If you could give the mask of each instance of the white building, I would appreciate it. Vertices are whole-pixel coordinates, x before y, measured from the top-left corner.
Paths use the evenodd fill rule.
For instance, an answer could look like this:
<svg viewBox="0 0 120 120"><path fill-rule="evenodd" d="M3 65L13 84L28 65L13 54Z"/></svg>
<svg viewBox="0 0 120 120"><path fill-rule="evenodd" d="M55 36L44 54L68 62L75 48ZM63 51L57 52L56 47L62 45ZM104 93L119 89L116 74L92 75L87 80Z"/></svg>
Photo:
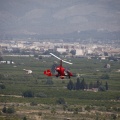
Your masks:
<svg viewBox="0 0 120 120"><path fill-rule="evenodd" d="M92 54L94 52L90 49L88 49L87 52L88 54Z"/></svg>
<svg viewBox="0 0 120 120"><path fill-rule="evenodd" d="M76 49L76 56L80 56L85 54L84 53L82 49Z"/></svg>
<svg viewBox="0 0 120 120"><path fill-rule="evenodd" d="M66 51L66 49L64 48L57 48L57 51L61 53L67 52Z"/></svg>

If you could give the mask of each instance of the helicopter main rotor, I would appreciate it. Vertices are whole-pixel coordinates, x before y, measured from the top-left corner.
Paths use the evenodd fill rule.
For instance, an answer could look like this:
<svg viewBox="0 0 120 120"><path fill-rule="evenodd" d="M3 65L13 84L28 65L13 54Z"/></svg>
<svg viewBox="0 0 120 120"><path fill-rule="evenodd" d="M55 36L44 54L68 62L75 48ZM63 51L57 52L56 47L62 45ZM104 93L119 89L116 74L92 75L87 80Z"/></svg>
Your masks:
<svg viewBox="0 0 120 120"><path fill-rule="evenodd" d="M50 54L63 62L69 64L73 64L73 63L65 61L66 60L63 60L52 53L50 53Z"/></svg>

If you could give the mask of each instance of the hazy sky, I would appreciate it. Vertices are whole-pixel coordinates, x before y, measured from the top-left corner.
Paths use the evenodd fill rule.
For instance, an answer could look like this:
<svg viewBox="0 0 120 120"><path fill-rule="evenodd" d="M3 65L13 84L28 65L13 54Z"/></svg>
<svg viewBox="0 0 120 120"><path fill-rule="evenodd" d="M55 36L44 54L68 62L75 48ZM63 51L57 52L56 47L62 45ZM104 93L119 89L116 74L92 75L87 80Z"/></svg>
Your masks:
<svg viewBox="0 0 120 120"><path fill-rule="evenodd" d="M0 0L0 33L23 33L30 34L53 34L57 33L58 34L69 33L75 31L81 31L94 29L101 30L116 31L120 30L120 0Z"/></svg>

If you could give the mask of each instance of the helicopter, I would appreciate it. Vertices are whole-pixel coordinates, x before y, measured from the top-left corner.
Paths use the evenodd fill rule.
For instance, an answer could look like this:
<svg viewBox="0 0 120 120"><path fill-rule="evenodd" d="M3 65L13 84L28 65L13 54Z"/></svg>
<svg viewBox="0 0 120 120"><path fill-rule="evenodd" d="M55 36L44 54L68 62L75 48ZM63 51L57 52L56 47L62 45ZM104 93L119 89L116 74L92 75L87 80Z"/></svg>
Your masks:
<svg viewBox="0 0 120 120"><path fill-rule="evenodd" d="M49 69L48 69L44 71L44 75L48 76L52 76L61 77L59 78L64 79L67 75L69 79L72 75L73 77L73 74L67 69L66 69L62 66L62 62L69 64L73 64L70 62L66 62L68 61L63 60L52 53L50 53L51 55L60 60L60 65L55 67L55 72L56 70L57 74L52 74L51 70Z"/></svg>

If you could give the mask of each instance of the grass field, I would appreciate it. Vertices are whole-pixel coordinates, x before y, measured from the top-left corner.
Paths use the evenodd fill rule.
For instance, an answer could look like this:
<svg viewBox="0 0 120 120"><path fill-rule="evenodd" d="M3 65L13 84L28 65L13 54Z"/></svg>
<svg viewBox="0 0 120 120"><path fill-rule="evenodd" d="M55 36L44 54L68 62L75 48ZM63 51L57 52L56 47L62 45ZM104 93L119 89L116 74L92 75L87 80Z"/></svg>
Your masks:
<svg viewBox="0 0 120 120"><path fill-rule="evenodd" d="M70 79L65 79L63 80L59 78L53 77L50 78L46 76L44 76L43 71L51 67L51 66L56 59L51 57L52 58L43 58L40 60L38 60L33 57L4 57L4 60L13 60L16 64L0 64L0 83L5 86L5 89L0 89L0 107L1 111L0 116L0 120L7 120L5 119L14 120L21 120L25 119L30 120L68 120L66 119L75 120L120 120L120 73L116 72L120 67L120 61L113 61L93 59L81 58L71 58L72 65L63 64L64 67L70 68L70 71L75 74L80 74L80 79L84 78L85 82L88 84L96 82L97 80L101 81L103 85L108 81L108 90L103 92L99 91L98 92L78 90L68 90L67 85ZM9 113L3 113L2 110L4 106L12 108L14 107L15 112L11 114ZM33 97L23 97L22 94L26 91L32 91L34 95ZM23 69L30 69L34 72L28 76ZM110 77L107 79L101 79L101 75L107 74ZM108 63L108 64L112 65L110 69L104 68L104 65ZM53 84L46 84L46 83L49 78L53 81ZM71 80L75 83L77 78L72 76ZM65 103L56 102L62 99Z"/></svg>

